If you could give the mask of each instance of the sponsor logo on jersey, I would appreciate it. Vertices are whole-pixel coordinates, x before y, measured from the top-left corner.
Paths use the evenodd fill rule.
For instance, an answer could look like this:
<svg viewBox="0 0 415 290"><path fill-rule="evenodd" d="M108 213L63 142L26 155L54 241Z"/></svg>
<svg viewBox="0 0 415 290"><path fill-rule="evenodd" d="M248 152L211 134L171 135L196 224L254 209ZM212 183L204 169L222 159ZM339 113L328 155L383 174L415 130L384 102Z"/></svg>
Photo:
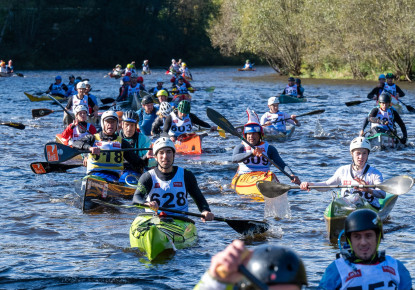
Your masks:
<svg viewBox="0 0 415 290"><path fill-rule="evenodd" d="M121 144L119 142L115 142L114 144L113 142L113 147L116 148L121 148Z"/></svg>
<svg viewBox="0 0 415 290"><path fill-rule="evenodd" d="M395 269L389 266L382 266L382 268L383 272L387 272L392 274L395 275L396 275Z"/></svg>
<svg viewBox="0 0 415 290"><path fill-rule="evenodd" d="M343 183L343 185L351 185L352 181L348 180L344 180Z"/></svg>
<svg viewBox="0 0 415 290"><path fill-rule="evenodd" d="M102 142L95 142L95 145L98 147L102 146Z"/></svg>
<svg viewBox="0 0 415 290"><path fill-rule="evenodd" d="M346 282L347 282L352 279L355 278L360 277L362 276L361 271L359 268L358 270L354 271L348 273L346 280Z"/></svg>
<svg viewBox="0 0 415 290"><path fill-rule="evenodd" d="M174 182L173 185L175 187L182 187L182 185L183 187L182 182Z"/></svg>
<svg viewBox="0 0 415 290"><path fill-rule="evenodd" d="M154 187L156 188L160 188L160 183L155 183Z"/></svg>
<svg viewBox="0 0 415 290"><path fill-rule="evenodd" d="M178 123L178 122L177 118L176 120L173 120L173 123Z"/></svg>

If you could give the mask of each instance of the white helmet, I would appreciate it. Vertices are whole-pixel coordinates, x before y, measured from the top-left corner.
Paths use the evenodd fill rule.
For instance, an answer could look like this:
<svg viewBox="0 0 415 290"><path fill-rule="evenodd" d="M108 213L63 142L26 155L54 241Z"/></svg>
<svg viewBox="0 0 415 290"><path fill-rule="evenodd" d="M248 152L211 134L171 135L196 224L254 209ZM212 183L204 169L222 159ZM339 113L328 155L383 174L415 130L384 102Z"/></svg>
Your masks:
<svg viewBox="0 0 415 290"><path fill-rule="evenodd" d="M82 82L86 85L84 86L87 86L89 85L90 87L90 82L87 80L86 80Z"/></svg>
<svg viewBox="0 0 415 290"><path fill-rule="evenodd" d="M369 153L371 151L371 147L370 143L366 138L362 137L357 137L352 140L350 144L350 152L352 153L353 150L361 148L368 149Z"/></svg>
<svg viewBox="0 0 415 290"><path fill-rule="evenodd" d="M105 111L101 116L101 127L103 131L104 129L104 121L107 119L111 118L116 120L117 121L117 125L118 127L119 119L117 113L114 111Z"/></svg>
<svg viewBox="0 0 415 290"><path fill-rule="evenodd" d="M168 116L172 111L172 107L171 106L168 102L165 101L160 104L160 110L159 108L160 113L164 116Z"/></svg>
<svg viewBox="0 0 415 290"><path fill-rule="evenodd" d="M74 108L74 112L75 116L80 112L82 111L86 111L88 115L88 111L89 111L87 107L84 105L78 105Z"/></svg>
<svg viewBox="0 0 415 290"><path fill-rule="evenodd" d="M76 89L86 89L86 84L83 82L79 82L76 87Z"/></svg>
<svg viewBox="0 0 415 290"><path fill-rule="evenodd" d="M268 100L268 105L277 104L281 103L279 101L279 97L277 96L273 96L275 97L270 97Z"/></svg>
<svg viewBox="0 0 415 290"><path fill-rule="evenodd" d="M156 140L153 146L153 153L155 156L160 149L168 147L172 149L174 153L176 152L174 144L170 139L169 137L160 137L160 138Z"/></svg>

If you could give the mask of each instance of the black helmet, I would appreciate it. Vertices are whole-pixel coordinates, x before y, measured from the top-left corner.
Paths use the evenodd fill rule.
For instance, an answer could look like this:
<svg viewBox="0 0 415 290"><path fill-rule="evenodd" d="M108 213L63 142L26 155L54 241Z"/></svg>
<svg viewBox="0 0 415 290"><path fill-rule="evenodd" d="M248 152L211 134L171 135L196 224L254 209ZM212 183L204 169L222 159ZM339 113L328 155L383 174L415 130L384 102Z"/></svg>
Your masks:
<svg viewBox="0 0 415 290"><path fill-rule="evenodd" d="M303 285L307 285L307 280L305 268L303 263L296 253L288 249L278 246L264 245L255 249L253 254L247 266L247 268L254 276L267 285L284 284L295 284L300 286ZM242 288L249 287L251 283L246 281L242 283Z"/></svg>
<svg viewBox="0 0 415 290"><path fill-rule="evenodd" d="M137 123L138 121L138 115L135 111L131 110L128 110L123 113L122 120L126 122L130 122Z"/></svg>
<svg viewBox="0 0 415 290"><path fill-rule="evenodd" d="M141 102L142 105L153 103L154 103L153 99L151 95L148 95L144 97L143 98Z"/></svg>
<svg viewBox="0 0 415 290"><path fill-rule="evenodd" d="M293 77L289 77L288 80L288 81L292 81L295 82L295 79Z"/></svg>
<svg viewBox="0 0 415 290"><path fill-rule="evenodd" d="M391 103L391 95L387 92L382 92L378 99L379 103Z"/></svg>
<svg viewBox="0 0 415 290"><path fill-rule="evenodd" d="M301 84L301 79L298 78L294 81L298 84Z"/></svg>
<svg viewBox="0 0 415 290"><path fill-rule="evenodd" d="M350 241L350 236L352 232L357 232L369 230L373 230L383 238L383 229L382 222L380 218L377 213L372 210L368 209L360 209L353 212L346 218L345 223L345 232L346 236Z"/></svg>
<svg viewBox="0 0 415 290"><path fill-rule="evenodd" d="M386 75L386 79L393 79L394 78L394 74L392 73L387 73Z"/></svg>

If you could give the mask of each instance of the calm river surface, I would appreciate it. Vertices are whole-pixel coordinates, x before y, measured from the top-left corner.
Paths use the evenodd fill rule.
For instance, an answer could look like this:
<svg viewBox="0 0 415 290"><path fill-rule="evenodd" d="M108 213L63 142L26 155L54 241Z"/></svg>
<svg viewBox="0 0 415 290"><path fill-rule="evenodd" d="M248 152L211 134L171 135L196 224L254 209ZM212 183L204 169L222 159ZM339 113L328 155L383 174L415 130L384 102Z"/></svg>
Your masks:
<svg viewBox="0 0 415 290"><path fill-rule="evenodd" d="M45 91L58 73L66 83L70 74L90 79L95 95L102 98L117 96L119 80L103 78L105 71L22 71L26 77L0 78L0 94L2 102L0 109L0 120L26 123L26 129L21 131L5 126L0 127L1 166L0 279L0 289L88 288L101 289L115 288L130 289L192 289L209 265L211 256L222 249L233 240L241 237L224 223L212 222L204 224L198 221L199 243L193 248L181 250L171 259L153 264L129 248L129 227L138 211L134 209L118 211L107 209L98 214L84 214L75 204L77 197L73 182L81 179L85 172L84 168L75 169L65 174L34 175L28 165L35 161L44 161L44 145L62 131L62 113L57 113L35 120L31 118L31 109L39 108L60 109L49 102L31 103L23 93ZM308 103L279 105L281 111L296 115L322 108L327 109L323 115L301 117L302 126L296 129L292 139L284 143L274 143L284 160L303 181L321 181L330 177L340 165L348 164L351 160L348 150L349 142L358 134L362 121L374 104L368 102L352 107L345 107L344 102L352 100L363 100L377 82L316 80L303 80ZM301 255L306 265L310 287L315 287L329 263L334 260L337 249L327 241L323 213L331 198L330 192L312 192L290 192L288 197L291 207L291 218L280 219L266 218L273 228L259 240L246 240L250 247L266 243L291 247ZM193 95L192 111L208 122L205 109L210 106L223 114L236 126L246 121L245 111L248 106L260 115L266 111L268 97L280 93L286 84L286 78L276 78L270 68L261 67L255 72L237 72L235 67L192 69L194 87L216 86L214 93L198 92ZM238 166L230 162L233 147L240 142L234 137L223 139L216 132L203 140L207 152L199 156L176 156L176 163L194 172L213 212L218 216L263 220L264 216L264 204L240 197L229 189L229 184ZM415 204L415 189L399 198L385 227L387 234L380 247L403 262L415 278L415 218L413 211ZM410 146L402 150L370 153L369 163L381 171L385 179L404 174L415 176L415 150L415 114L411 114L405 109L401 115L408 128ZM403 101L414 106L415 85L399 84L407 94ZM155 70L153 75L144 77L147 88L153 87L157 78L170 79L160 70ZM283 184L290 180L274 169ZM197 212L196 206L191 202L190 209ZM328 96L325 100L310 96Z"/></svg>

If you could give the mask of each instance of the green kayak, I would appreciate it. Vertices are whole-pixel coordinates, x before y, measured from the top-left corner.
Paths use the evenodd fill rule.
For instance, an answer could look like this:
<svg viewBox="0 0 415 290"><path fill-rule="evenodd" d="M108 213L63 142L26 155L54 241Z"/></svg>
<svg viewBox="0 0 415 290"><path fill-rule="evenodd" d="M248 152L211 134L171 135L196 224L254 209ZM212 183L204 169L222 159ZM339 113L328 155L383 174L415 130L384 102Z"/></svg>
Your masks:
<svg viewBox="0 0 415 290"><path fill-rule="evenodd" d="M400 142L396 137L387 133L377 133L373 135L367 137L371 144L372 148L376 146L380 149L386 149L397 148L398 146L396 145L400 144Z"/></svg>
<svg viewBox="0 0 415 290"><path fill-rule="evenodd" d="M169 250L174 251L194 245L197 241L197 230L193 220L185 217L170 216L162 217L149 213L142 213L137 216L130 228L130 244L132 248L137 248L141 251L144 252L150 261L155 259L161 253Z"/></svg>
<svg viewBox="0 0 415 290"><path fill-rule="evenodd" d="M305 98L299 98L287 95L280 95L279 97L279 101L281 104L292 103L300 103L305 102L308 100Z"/></svg>
<svg viewBox="0 0 415 290"><path fill-rule="evenodd" d="M356 209L365 208L371 209L377 212L382 220L383 221L386 219L392 210L399 196L387 193L385 199L379 199L380 206L381 206L380 210L377 210L368 203L361 198L360 199L360 207L353 204L348 203L344 198L338 197L333 200L326 209L324 213L324 217L326 224L328 235L330 242L336 243L340 232L344 229L344 223L347 216Z"/></svg>

